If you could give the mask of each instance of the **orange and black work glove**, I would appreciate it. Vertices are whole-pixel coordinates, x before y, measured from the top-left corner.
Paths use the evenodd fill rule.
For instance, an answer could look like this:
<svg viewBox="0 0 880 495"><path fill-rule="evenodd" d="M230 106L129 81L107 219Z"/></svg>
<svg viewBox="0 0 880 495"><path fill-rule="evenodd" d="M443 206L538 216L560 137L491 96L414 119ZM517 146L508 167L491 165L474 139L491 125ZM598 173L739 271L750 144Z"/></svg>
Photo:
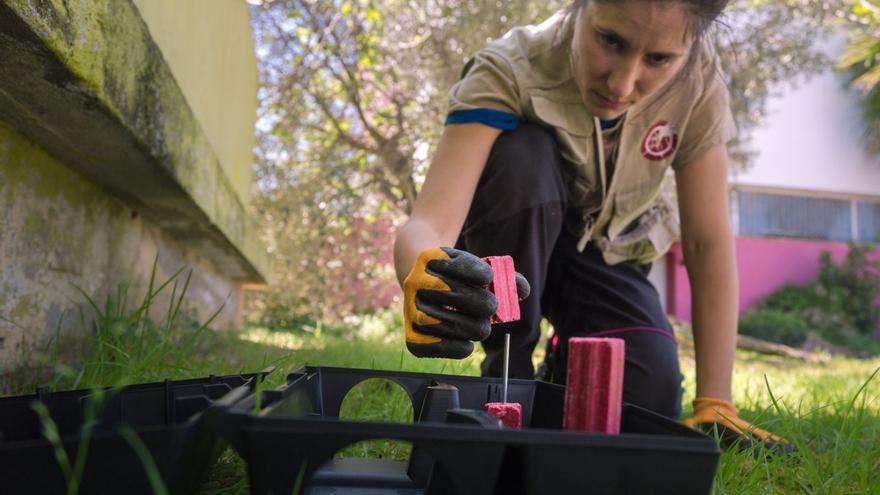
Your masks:
<svg viewBox="0 0 880 495"><path fill-rule="evenodd" d="M428 248L421 252L414 266L404 281L404 318L407 348L417 357L438 357L460 359L467 357L473 352L473 341L481 341L487 338L492 330L488 319L497 311L498 303L496 297L485 287L493 280L494 274L489 264L471 253L446 247ZM528 295L529 286L522 274L516 273L518 295L521 301Z"/></svg>
<svg viewBox="0 0 880 495"><path fill-rule="evenodd" d="M778 453L790 453L796 449L786 440L765 430L761 429L738 417L737 411L733 403L720 399L703 397L693 400L694 416L681 421L687 426L712 434L713 430L717 430L721 445L725 448L736 446L742 449L756 452L759 447L764 447Z"/></svg>

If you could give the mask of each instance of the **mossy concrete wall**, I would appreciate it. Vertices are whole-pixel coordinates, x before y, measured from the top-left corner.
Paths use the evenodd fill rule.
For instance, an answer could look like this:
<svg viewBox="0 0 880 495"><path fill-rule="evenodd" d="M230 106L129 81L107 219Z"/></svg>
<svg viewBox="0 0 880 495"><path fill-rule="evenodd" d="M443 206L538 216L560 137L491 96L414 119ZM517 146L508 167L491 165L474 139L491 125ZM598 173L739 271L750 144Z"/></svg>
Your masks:
<svg viewBox="0 0 880 495"><path fill-rule="evenodd" d="M87 319L92 313L81 290L100 303L121 286L128 286L131 305L144 295L155 260L157 280L165 280L183 267L192 269L193 275L184 305L185 314L199 321L207 321L216 310L223 309L214 321L219 328L235 326L240 308L240 291L236 285L186 244L172 238L129 206L68 167L4 123L0 122L0 306L0 362L9 364L24 356L31 345L41 343L47 335L57 329L67 330L81 326L78 310L84 308ZM171 291L163 291L158 298L153 317L160 318L167 310Z"/></svg>
<svg viewBox="0 0 880 495"><path fill-rule="evenodd" d="M235 191L243 202L247 204L252 181L252 162L257 104L258 73L250 18L246 2L241 0L133 0L147 25L153 39L160 49L186 99L212 145L222 167L229 177Z"/></svg>
<svg viewBox="0 0 880 495"><path fill-rule="evenodd" d="M234 174L251 167L220 147L223 131L211 136L206 129L223 124L208 112L200 116L187 98L171 66L133 0L0 0L0 223L0 336L3 340L0 361L8 364L10 353L54 327L59 315L82 301L73 285L97 296L121 283L141 283L157 254L162 273L169 274L185 264L195 269L196 282L202 282L189 296L195 318L213 312L231 294L220 324L235 324L241 288L244 284L264 283L270 270L265 249L258 237L245 196ZM231 125L233 129L249 127L243 142L253 139L253 115ZM228 102L240 97L251 106L255 96L249 89L247 94L223 96ZM190 79L188 92L198 93L197 81Z"/></svg>

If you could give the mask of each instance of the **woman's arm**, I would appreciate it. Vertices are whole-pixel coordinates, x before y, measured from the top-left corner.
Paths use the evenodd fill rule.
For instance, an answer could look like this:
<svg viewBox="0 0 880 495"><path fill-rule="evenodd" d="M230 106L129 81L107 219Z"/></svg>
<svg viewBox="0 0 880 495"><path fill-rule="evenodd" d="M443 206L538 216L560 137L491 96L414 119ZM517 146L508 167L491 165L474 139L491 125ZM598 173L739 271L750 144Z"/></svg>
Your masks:
<svg viewBox="0 0 880 495"><path fill-rule="evenodd" d="M738 283L736 267L734 240L728 217L727 156L725 146L720 145L712 148L696 161L679 167L676 172L677 189L682 228L682 246L692 294L692 314L696 361L697 397L709 397L731 401L731 380L737 330L738 306Z"/></svg>
<svg viewBox="0 0 880 495"><path fill-rule="evenodd" d="M466 218L479 180L494 142L502 131L479 123L450 125L445 128L424 184L419 194L410 217L406 224L399 229L396 236L394 252L396 274L401 285L414 264L420 252L431 247L454 246Z"/></svg>

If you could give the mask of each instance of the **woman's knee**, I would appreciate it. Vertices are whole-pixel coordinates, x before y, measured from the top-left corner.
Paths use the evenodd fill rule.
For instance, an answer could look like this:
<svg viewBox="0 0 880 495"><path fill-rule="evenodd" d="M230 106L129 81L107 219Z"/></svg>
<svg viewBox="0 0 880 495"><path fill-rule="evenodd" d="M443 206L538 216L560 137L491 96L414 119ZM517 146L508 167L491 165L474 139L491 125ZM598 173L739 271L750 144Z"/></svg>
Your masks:
<svg viewBox="0 0 880 495"><path fill-rule="evenodd" d="M561 174L561 157L556 140L551 130L528 122L521 122L515 130L503 132L496 140L490 153L479 187L495 197L501 196L531 205L554 201L565 201L565 189Z"/></svg>
<svg viewBox="0 0 880 495"><path fill-rule="evenodd" d="M513 130L502 132L495 141L489 158L490 162L497 160L522 166L532 163L536 160L546 160L558 153L558 146L551 129L529 122L523 121Z"/></svg>
<svg viewBox="0 0 880 495"><path fill-rule="evenodd" d="M624 375L624 401L675 419L679 417L681 410L682 380L677 353L677 345L669 338L658 335L640 335L635 339L627 339L626 361Z"/></svg>

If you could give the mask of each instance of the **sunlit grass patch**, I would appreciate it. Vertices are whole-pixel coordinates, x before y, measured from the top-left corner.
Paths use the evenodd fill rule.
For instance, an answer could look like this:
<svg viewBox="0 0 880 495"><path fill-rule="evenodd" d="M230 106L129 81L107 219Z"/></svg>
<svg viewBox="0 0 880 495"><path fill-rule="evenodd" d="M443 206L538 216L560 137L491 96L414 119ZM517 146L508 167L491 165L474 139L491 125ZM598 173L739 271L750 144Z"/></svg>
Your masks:
<svg viewBox="0 0 880 495"><path fill-rule="evenodd" d="M301 350L308 344L312 350L322 350L326 347L323 342L305 338L301 335L290 332L279 332L260 327L255 327L242 330L238 337L241 340L265 345L287 350Z"/></svg>
<svg viewBox="0 0 880 495"><path fill-rule="evenodd" d="M737 350L733 386L734 400L742 417L789 440L798 450L792 455L775 455L769 451L728 451L722 456L715 481L714 494L817 493L880 494L880 484L875 481L880 471L880 377L875 375L880 366L880 359L860 360L836 357L820 364ZM685 414L689 414L694 388L694 370L692 356L685 354L682 360L686 385Z"/></svg>

